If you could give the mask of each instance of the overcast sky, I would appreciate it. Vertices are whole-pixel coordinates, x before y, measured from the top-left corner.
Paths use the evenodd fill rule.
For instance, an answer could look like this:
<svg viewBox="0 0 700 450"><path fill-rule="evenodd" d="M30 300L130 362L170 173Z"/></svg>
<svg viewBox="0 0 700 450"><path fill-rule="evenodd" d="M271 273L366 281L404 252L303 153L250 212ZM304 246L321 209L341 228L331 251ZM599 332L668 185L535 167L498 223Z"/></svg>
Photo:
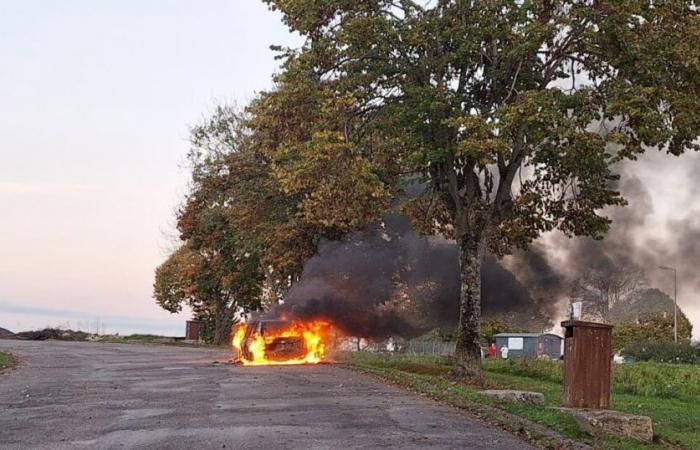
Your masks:
<svg viewBox="0 0 700 450"><path fill-rule="evenodd" d="M164 259L171 244L175 208L186 191L187 175L184 164L189 126L202 119L215 104L223 101L243 103L271 85L271 74L278 68L269 44L295 45L299 41L288 33L276 13L268 11L260 0L43 0L0 0L0 327L23 329L60 324L94 330L98 319L106 331L183 334L186 315L172 316L155 306L151 293L154 268ZM664 237L674 249L686 244L674 241L671 219L699 217L698 191L686 188L697 183L698 155L672 160L657 154L646 156L639 166L639 177L649 186L656 213L648 228L648 238ZM685 291L678 299L693 320L698 337L700 314L696 292ZM657 279L659 287L672 293L669 277ZM696 267L682 273L685 277L695 277Z"/></svg>
<svg viewBox="0 0 700 450"><path fill-rule="evenodd" d="M36 327L70 321L73 326L101 319L108 331L150 331L183 335L185 317L172 316L157 307L151 297L153 270L165 256L173 223L173 211L186 190L187 176L184 164L189 126L204 117L218 101L247 102L255 92L269 88L277 65L269 44L296 44L279 17L258 0L64 0L58 1L0 0L0 237L0 326L12 329Z"/></svg>

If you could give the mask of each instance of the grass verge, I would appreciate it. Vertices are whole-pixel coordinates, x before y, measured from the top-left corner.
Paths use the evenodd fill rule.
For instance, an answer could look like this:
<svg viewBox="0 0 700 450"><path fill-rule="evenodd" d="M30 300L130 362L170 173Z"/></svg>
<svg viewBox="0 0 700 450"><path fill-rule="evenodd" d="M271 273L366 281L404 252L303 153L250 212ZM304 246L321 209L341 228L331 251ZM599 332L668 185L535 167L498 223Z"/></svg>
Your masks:
<svg viewBox="0 0 700 450"><path fill-rule="evenodd" d="M449 359L428 357L376 354L359 352L347 354L346 361L348 365L439 400L471 411L493 423L515 432L522 432L522 427L516 422L518 417L545 426L545 430L540 429L528 438L545 447L556 447L556 437L547 436L546 429L550 429L567 438L599 448L631 449L648 448L700 448L700 408L684 396L672 398L664 397L665 387L650 391L643 386L657 383L653 377L649 382L641 374L654 369L643 363L616 368L612 407L617 410L650 416L654 422L656 438L654 443L648 445L625 439L601 439L593 438L582 433L570 415L553 408L561 405L561 369L557 363L534 361L487 361L484 365L485 382L478 386L455 381L451 375L454 365ZM479 391L483 388L521 389L542 392L545 397L545 406L501 403L484 396ZM685 373L688 368L681 369L664 367L660 369ZM498 417L500 411L510 413L505 421ZM638 394L634 392L656 392L658 396ZM687 379L692 380L694 367Z"/></svg>
<svg viewBox="0 0 700 450"><path fill-rule="evenodd" d="M700 406L697 401L700 396L700 366L694 365L641 362L613 366L612 408L626 413L646 415L652 418L657 444L673 448L700 448ZM485 362L484 367L488 378L496 381L503 385L519 389L539 390L545 394L547 404L557 406L561 404L561 396L562 364L557 362L525 360L495 360Z"/></svg>
<svg viewBox="0 0 700 450"><path fill-rule="evenodd" d="M101 336L100 339L102 341L118 343L142 343L140 344L174 343L176 339L157 335L147 334L132 334L130 335L121 336L113 335Z"/></svg>
<svg viewBox="0 0 700 450"><path fill-rule="evenodd" d="M13 367L15 365L15 361L13 357L8 353L1 351L0 352L0 372L2 372Z"/></svg>
<svg viewBox="0 0 700 450"><path fill-rule="evenodd" d="M102 335L94 339L96 342L116 343L133 344L144 344L181 346L192 347L210 347L210 344L200 343L185 342L183 338L179 338L147 334L133 334L129 335Z"/></svg>

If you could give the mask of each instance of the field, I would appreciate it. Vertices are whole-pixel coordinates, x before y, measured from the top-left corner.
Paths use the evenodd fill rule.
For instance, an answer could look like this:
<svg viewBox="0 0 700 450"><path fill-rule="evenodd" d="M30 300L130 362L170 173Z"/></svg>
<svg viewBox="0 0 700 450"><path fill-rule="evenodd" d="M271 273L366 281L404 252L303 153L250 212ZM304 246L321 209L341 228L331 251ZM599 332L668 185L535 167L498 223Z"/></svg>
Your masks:
<svg viewBox="0 0 700 450"><path fill-rule="evenodd" d="M347 355L348 364L441 400L461 406L455 399L463 398L483 404L495 405L517 415L545 425L568 437L585 441L592 445L607 448L700 448L700 406L697 401L700 390L700 366L648 363L639 363L615 366L613 382L613 409L650 416L654 422L655 442L651 445L645 445L626 440L597 440L584 435L569 415L553 408L561 405L561 364L556 362L527 360L485 361L485 380L483 386L472 386L455 382L451 376L454 365L449 359L412 356L394 356L365 353L352 353ZM479 394L479 388L496 388L530 390L544 393L546 406L498 404Z"/></svg>

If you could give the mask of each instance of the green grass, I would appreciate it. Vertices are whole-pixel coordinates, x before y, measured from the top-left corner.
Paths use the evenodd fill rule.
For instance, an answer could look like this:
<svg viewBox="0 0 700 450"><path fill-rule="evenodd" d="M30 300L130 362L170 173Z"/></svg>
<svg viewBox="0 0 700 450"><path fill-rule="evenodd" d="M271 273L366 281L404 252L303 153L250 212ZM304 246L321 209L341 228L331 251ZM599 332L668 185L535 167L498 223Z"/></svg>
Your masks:
<svg viewBox="0 0 700 450"><path fill-rule="evenodd" d="M614 366L613 377L612 408L629 413L646 415L652 418L656 435L663 441L670 441L691 448L700 448L700 405L697 401L700 397L700 366L694 365L642 362ZM485 362L484 366L488 378L498 380L502 385L525 389L535 384L544 393L548 404L557 405L561 404L561 363L538 361L495 360Z"/></svg>
<svg viewBox="0 0 700 450"><path fill-rule="evenodd" d="M646 362L631 364L615 365L613 376L613 392L620 394L630 394L648 397L671 398L682 400L688 400L700 397L700 366L696 365ZM562 363L539 360L487 360L484 365L487 371L529 377L561 384L562 376Z"/></svg>
<svg viewBox="0 0 700 450"><path fill-rule="evenodd" d="M7 353L0 351L0 371L8 368L12 366L13 365L13 361L10 355Z"/></svg>
<svg viewBox="0 0 700 450"><path fill-rule="evenodd" d="M168 339L162 336L149 334L132 334L127 336L124 336L124 340L128 341L137 342L142 342L146 343L151 342L156 342L163 339Z"/></svg>
<svg viewBox="0 0 700 450"><path fill-rule="evenodd" d="M184 338L173 337L148 334L133 334L129 335L103 335L99 337L99 342L130 344L157 345L184 346L189 347L214 347L213 345L202 342L197 342L193 343L189 342L184 342Z"/></svg>
<svg viewBox="0 0 700 450"><path fill-rule="evenodd" d="M167 343L174 339L168 337L156 335L148 334L132 334L130 335L121 336L115 335L106 335L100 337L100 341L104 342L119 343L135 343L146 344L159 343L157 344Z"/></svg>
<svg viewBox="0 0 700 450"><path fill-rule="evenodd" d="M600 448L700 448L700 406L696 392L700 385L700 367L651 363L640 363L616 366L614 372L612 408L622 411L650 416L654 423L656 439L653 444L647 445L628 440L608 439L602 440L589 437L583 434L569 414L553 408L562 405L561 386L561 363L545 361L486 361L484 365L485 385L476 387L457 383L450 377L454 364L450 359L399 355L392 356L359 352L347 354L347 362L351 365L440 400L460 406L461 399L495 406L544 425L567 437L583 441ZM498 403L478 393L480 389L487 387L528 390L542 392L545 397L545 406Z"/></svg>

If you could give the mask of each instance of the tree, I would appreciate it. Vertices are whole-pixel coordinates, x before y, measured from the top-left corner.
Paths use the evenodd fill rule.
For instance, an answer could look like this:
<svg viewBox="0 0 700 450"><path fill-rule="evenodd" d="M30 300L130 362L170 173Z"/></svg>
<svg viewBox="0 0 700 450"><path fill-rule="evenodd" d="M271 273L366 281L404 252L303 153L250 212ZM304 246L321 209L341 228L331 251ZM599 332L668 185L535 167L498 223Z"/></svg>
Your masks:
<svg viewBox="0 0 700 450"><path fill-rule="evenodd" d="M264 275L261 263L263 239L261 230L267 229L272 213L270 203L262 200L268 191L265 173L247 146L248 139L243 117L232 107L219 107L209 120L193 128L189 158L192 165L192 188L178 214L178 227L183 244L156 271L154 295L159 305L171 312L180 312L183 303L188 303L197 318L204 321L206 330L211 329L213 343L219 345L228 341L231 326L237 315L260 308Z"/></svg>
<svg viewBox="0 0 700 450"><path fill-rule="evenodd" d="M481 263L488 252L500 257L515 247L523 248L542 233L556 228L569 235L589 235L600 239L610 225L601 208L626 203L611 183L617 178L612 165L652 147L678 155L689 149L698 149L700 66L696 45L700 35L700 24L695 1L592 0L437 0L429 3L409 0L264 0L282 13L286 24L307 39L299 50L282 50L287 60L275 91L257 105L276 121L266 143L287 193L302 196L300 215L341 232L364 221L368 204L377 204L409 177L426 187L406 208L423 232L447 234L458 242L462 281L456 358L464 374L480 374L479 344Z"/></svg>
<svg viewBox="0 0 700 450"><path fill-rule="evenodd" d="M231 327L235 314L243 307L244 303L239 297L234 300L227 294L232 289L225 289L223 285L223 279L212 264L198 252L192 249L189 244L185 244L174 252L156 269L154 287L154 296L158 304L164 309L173 313L181 312L184 303L192 309L195 319L202 321L204 326L203 337L206 341L218 345L222 345L228 341L228 331Z"/></svg>
<svg viewBox="0 0 700 450"><path fill-rule="evenodd" d="M667 293L655 288L645 288L637 291L624 302L618 303L611 309L610 314L611 322L615 324L631 323L638 323L643 322L646 318L654 316L660 316L672 320L674 312L674 301ZM679 306L678 309L679 336L683 339L690 339L692 328L689 320Z"/></svg>
<svg viewBox="0 0 700 450"><path fill-rule="evenodd" d="M613 350L618 351L636 343L653 341L660 342L668 342L673 343L673 315L664 312L644 313L635 321L622 323L617 325L613 328ZM680 344L689 344L692 334L692 325L685 315L681 311L678 316L678 336Z"/></svg>
<svg viewBox="0 0 700 450"><path fill-rule="evenodd" d="M251 116L229 105L218 106L211 117L191 130L191 149L188 155L192 174L191 189L176 216L182 245L156 272L154 291L157 302L171 312L180 311L183 303L189 304L198 319L204 320L207 330L211 324L214 343L220 344L227 341L232 322L238 316L277 302L300 276L305 262L313 256L321 239L340 237L361 219L351 224L332 221L338 216L327 196L327 192L342 189L350 194L338 208L352 208L351 194L357 194L353 213L366 218L380 208L368 201L377 185L363 160L354 156L342 145L335 145L337 138L331 133L318 132L318 143L285 138L285 144L297 143L304 157L294 158L291 150L272 152L268 143L284 124L268 105L300 107L307 92L298 89L292 103L278 92L260 98L249 108ZM326 183L319 181L318 170L332 174ZM367 190L362 189L362 179L366 180ZM281 159L294 168L279 164ZM305 118L300 113L291 116Z"/></svg>
<svg viewBox="0 0 700 450"><path fill-rule="evenodd" d="M482 340L487 344L495 342L494 335L501 333L508 333L523 332L523 330L511 326L502 318L495 318L491 319L485 320L481 322L481 330Z"/></svg>
<svg viewBox="0 0 700 450"><path fill-rule="evenodd" d="M572 297L582 301L584 312L603 320L612 321L611 309L617 313L624 310L626 306L630 306L635 296L646 282L643 272L637 266L621 264L623 265L612 265L602 268L591 269L574 282Z"/></svg>

